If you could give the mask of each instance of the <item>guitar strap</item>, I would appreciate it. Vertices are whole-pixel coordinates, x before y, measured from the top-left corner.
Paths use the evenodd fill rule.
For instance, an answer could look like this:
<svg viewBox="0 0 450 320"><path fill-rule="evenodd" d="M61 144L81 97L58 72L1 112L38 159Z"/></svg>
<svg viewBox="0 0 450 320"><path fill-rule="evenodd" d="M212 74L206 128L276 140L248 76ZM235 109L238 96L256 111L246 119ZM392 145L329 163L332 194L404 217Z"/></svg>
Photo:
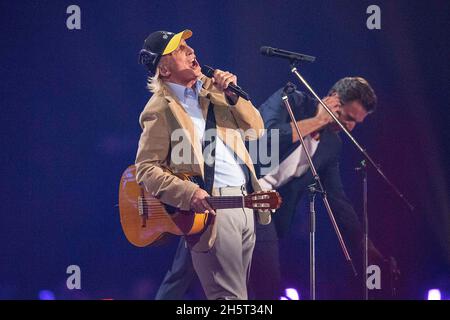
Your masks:
<svg viewBox="0 0 450 320"><path fill-rule="evenodd" d="M215 160L215 154L217 134L216 125L215 115L214 110L214 105L210 102L208 109L206 120L205 129L204 139L202 147L202 150L204 158L204 181L203 189L208 192L208 194L212 195L213 184L214 182ZM207 135L208 130L213 130L211 135L209 134Z"/></svg>
<svg viewBox="0 0 450 320"><path fill-rule="evenodd" d="M206 121L205 126L205 134L204 137L209 138L204 140L202 147L202 151L204 158L204 179L203 184L200 184L201 187L211 195L212 195L212 191L214 182L215 164L215 154L217 134L216 126L216 122L214 110L214 106L211 101L208 108ZM250 173L248 168L239 157L239 163L242 169L245 176L247 188L250 186ZM207 131L212 129L212 135L206 135ZM238 158L236 154L234 155Z"/></svg>

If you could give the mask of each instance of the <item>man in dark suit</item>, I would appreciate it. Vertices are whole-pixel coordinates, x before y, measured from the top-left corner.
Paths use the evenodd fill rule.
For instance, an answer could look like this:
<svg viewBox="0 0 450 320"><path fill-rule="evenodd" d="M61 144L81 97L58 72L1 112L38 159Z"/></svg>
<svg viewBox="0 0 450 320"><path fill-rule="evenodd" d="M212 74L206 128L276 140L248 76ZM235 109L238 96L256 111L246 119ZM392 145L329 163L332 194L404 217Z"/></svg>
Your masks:
<svg viewBox="0 0 450 320"><path fill-rule="evenodd" d="M272 129L277 129L279 142L279 165L273 170L264 172L264 167L260 166L260 185L265 189L275 189L281 194L283 201L281 208L273 215L273 223L256 229L257 237L250 282L254 297L258 299L278 299L281 294L281 274L279 262L279 248L278 239L286 236L293 221L297 205L303 196L308 193L308 186L314 182L303 150L292 122L281 98L283 92L283 88L273 94L259 109L264 121L270 141ZM339 165L342 144L338 134L338 127L317 100L302 92L294 90L288 96L295 118L305 140L305 144L312 156L313 161L329 198L329 202L341 231L352 253L358 252L362 248L363 234L362 229L352 205L346 196L342 184ZM328 96L322 100L332 110L350 132L358 123L362 123L367 115L375 111L377 99L373 89L365 79L358 77L346 77L338 81L330 90ZM382 259L381 255L371 242L369 246L371 257Z"/></svg>

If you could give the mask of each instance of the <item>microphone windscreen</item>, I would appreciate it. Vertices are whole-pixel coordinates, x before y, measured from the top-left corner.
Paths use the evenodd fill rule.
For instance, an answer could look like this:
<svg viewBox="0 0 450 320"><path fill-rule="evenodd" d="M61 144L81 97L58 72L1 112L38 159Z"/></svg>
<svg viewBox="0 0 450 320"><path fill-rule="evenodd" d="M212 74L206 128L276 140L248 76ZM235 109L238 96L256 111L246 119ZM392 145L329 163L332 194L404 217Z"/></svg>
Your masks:
<svg viewBox="0 0 450 320"><path fill-rule="evenodd" d="M267 56L272 56L273 54L273 48L266 46L262 46L260 49L260 53Z"/></svg>

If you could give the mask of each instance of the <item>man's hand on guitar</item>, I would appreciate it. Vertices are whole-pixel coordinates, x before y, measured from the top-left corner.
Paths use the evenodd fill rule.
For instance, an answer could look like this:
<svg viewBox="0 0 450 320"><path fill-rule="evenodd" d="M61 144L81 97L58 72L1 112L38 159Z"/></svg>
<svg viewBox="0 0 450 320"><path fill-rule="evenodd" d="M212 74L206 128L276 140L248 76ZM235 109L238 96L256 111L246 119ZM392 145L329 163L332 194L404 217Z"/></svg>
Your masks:
<svg viewBox="0 0 450 320"><path fill-rule="evenodd" d="M206 191L200 188L195 191L195 192L191 199L190 206L191 210L195 211L197 213L207 212L215 215L216 214L214 210L207 201L206 198L211 196L206 192Z"/></svg>

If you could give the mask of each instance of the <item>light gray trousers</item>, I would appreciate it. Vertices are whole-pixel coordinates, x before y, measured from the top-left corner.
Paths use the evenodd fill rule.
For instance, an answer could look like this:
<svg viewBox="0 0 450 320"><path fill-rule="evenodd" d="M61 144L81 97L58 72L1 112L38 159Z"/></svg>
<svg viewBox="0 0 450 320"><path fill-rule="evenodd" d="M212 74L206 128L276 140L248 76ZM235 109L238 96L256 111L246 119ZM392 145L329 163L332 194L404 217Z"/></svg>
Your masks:
<svg viewBox="0 0 450 320"><path fill-rule="evenodd" d="M220 209L216 210L217 236L213 246L209 251L201 252L191 251L192 260L196 272L200 280L206 296L209 300L220 299L231 299L248 300L247 287L247 282L249 275L252 255L255 244L254 217L253 210L238 208L236 209ZM213 196L240 195L246 195L247 193L243 187L213 188Z"/></svg>

